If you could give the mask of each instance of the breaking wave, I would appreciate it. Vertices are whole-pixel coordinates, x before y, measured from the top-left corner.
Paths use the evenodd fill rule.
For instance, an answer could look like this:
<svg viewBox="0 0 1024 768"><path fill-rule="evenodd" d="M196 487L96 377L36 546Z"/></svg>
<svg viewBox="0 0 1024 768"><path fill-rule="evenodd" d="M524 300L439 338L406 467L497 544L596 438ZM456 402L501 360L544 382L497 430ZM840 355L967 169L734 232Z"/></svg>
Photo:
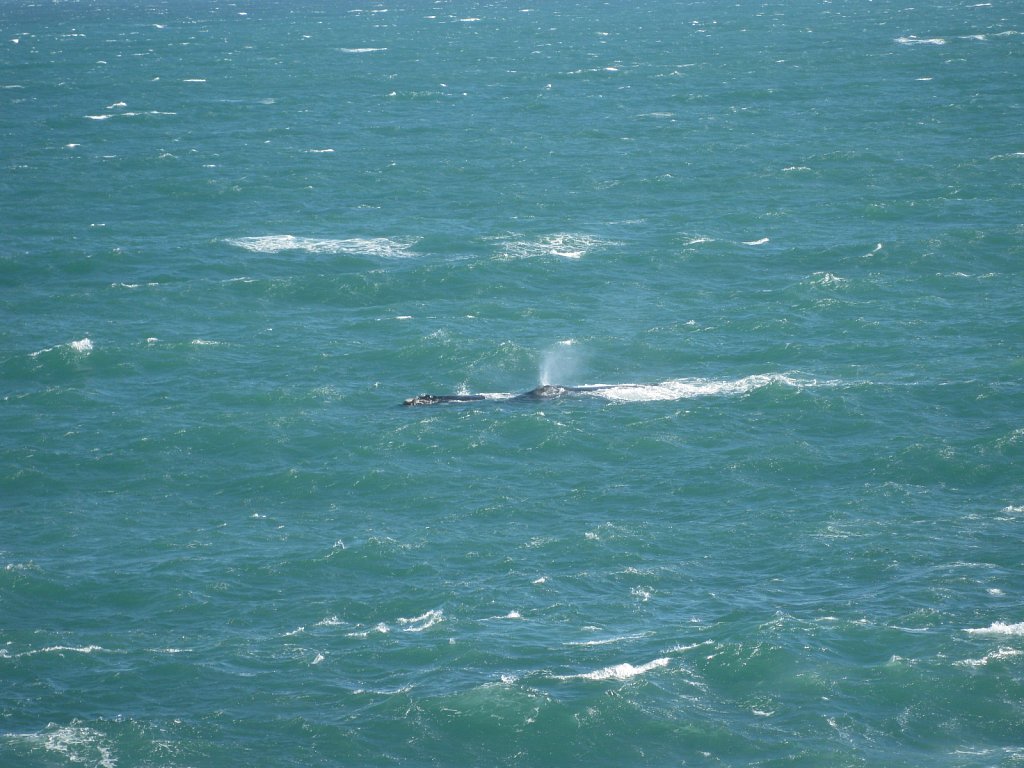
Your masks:
<svg viewBox="0 0 1024 768"><path fill-rule="evenodd" d="M303 251L319 254L348 254L390 258L408 258L417 254L412 250L419 238L359 238L331 239L304 237L298 237L290 235L268 235L227 239L227 243L251 251L261 253L278 253L284 251Z"/></svg>

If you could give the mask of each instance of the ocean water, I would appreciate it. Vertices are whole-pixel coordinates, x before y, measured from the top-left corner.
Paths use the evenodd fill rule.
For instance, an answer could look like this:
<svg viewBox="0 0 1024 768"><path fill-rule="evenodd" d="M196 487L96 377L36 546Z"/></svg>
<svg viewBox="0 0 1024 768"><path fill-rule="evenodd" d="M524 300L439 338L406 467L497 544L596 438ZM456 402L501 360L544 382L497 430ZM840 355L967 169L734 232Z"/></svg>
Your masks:
<svg viewBox="0 0 1024 768"><path fill-rule="evenodd" d="M253 1L0 0L0 766L200 767L255 766L1024 766L1024 6L1015 0L682 2L325 0ZM609 387L533 402L508 398L543 383ZM487 393L483 401L403 408L403 399L422 393Z"/></svg>

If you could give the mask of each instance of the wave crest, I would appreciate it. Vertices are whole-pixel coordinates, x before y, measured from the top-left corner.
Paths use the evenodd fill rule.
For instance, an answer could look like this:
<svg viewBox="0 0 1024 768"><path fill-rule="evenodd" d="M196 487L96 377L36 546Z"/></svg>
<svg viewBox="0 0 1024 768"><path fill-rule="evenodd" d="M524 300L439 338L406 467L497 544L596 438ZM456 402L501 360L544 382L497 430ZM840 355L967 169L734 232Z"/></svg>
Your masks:
<svg viewBox="0 0 1024 768"><path fill-rule="evenodd" d="M251 251L261 253L278 253L283 251L296 250L319 254L348 254L372 256L386 258L406 258L416 255L412 248L418 242L418 238L385 238L387 237L333 239L298 237L291 235L268 235L227 239L227 243Z"/></svg>
<svg viewBox="0 0 1024 768"><path fill-rule="evenodd" d="M560 680L584 679L597 681L610 680L624 681L655 669L667 666L671 660L667 658L659 658L650 662L636 666L629 663L622 663L595 670L591 672L555 677Z"/></svg>

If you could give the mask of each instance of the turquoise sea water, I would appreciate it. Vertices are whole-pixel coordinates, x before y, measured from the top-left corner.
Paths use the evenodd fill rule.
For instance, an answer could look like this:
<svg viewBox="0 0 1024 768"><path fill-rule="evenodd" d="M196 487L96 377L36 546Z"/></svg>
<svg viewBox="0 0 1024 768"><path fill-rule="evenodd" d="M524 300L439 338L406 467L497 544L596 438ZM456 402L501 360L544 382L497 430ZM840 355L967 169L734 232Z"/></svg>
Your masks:
<svg viewBox="0 0 1024 768"><path fill-rule="evenodd" d="M1024 7L1018 2L641 2L170 2L0 2L0 766L1024 766ZM613 387L534 403L501 399L543 383ZM406 409L400 402L421 392L490 394L484 401Z"/></svg>

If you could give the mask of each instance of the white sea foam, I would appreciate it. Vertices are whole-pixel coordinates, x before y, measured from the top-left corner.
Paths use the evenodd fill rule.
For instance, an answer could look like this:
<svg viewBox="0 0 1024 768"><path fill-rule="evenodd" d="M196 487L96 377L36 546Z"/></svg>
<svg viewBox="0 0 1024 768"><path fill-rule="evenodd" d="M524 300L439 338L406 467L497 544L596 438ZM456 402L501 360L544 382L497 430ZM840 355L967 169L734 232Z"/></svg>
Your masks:
<svg viewBox="0 0 1024 768"><path fill-rule="evenodd" d="M347 637L362 638L367 638L371 633L382 634L387 634L391 631L388 625L384 622L380 622L372 628L365 630L347 633Z"/></svg>
<svg viewBox="0 0 1024 768"><path fill-rule="evenodd" d="M439 609L427 611L427 612L419 616L411 618L400 618L396 621L403 626L403 631L410 632L421 632L435 625L443 620L443 611Z"/></svg>
<svg viewBox="0 0 1024 768"><path fill-rule="evenodd" d="M176 112L170 112L151 110L146 112L134 112L108 113L89 115L83 116L87 119L98 121L104 121L115 117L122 118L128 118L148 115L165 116L173 116L177 114Z"/></svg>
<svg viewBox="0 0 1024 768"><path fill-rule="evenodd" d="M836 287L844 284L849 281L845 278L840 277L828 272L815 272L813 276L812 284L827 287Z"/></svg>
<svg viewBox="0 0 1024 768"><path fill-rule="evenodd" d="M297 250L321 254L338 254L342 253L390 258L410 257L416 255L412 249L418 239L378 238L358 238L334 239L303 237L288 235L270 235L227 239L228 243L254 252L265 253L277 253L290 250Z"/></svg>
<svg viewBox="0 0 1024 768"><path fill-rule="evenodd" d="M96 766L100 768L116 768L117 761L110 747L106 744L103 734L94 729L78 725L76 720L70 726L61 726L51 723L42 732L34 733L11 734L7 737L13 741L19 741L40 749L60 755L70 764L84 764Z"/></svg>
<svg viewBox="0 0 1024 768"><path fill-rule="evenodd" d="M57 645L34 649L14 654L14 658L30 657L40 654L44 654L55 653L60 654L67 653L90 654L100 652L108 652L108 649L97 645L79 646L81 647L71 646Z"/></svg>
<svg viewBox="0 0 1024 768"><path fill-rule="evenodd" d="M486 620L521 620L522 616L519 611L511 610L507 614L503 615L498 615L490 617Z"/></svg>
<svg viewBox="0 0 1024 768"><path fill-rule="evenodd" d="M745 395L763 388L776 385L799 389L810 387L839 385L837 381L820 381L813 379L801 379L782 373L776 374L757 374L733 380L690 378L670 380L655 384L590 384L582 387L588 395L614 402L641 402L670 401L712 396L730 396ZM480 392L480 396L489 400L501 401L516 398L521 393L511 392ZM591 391L586 387L595 387Z"/></svg>
<svg viewBox="0 0 1024 768"><path fill-rule="evenodd" d="M595 395L612 401L629 402L667 401L717 395L744 395L769 386L778 385L796 388L817 385L816 381L801 381L784 374L759 374L733 380L725 380L694 378L686 378L667 381L651 385L636 385L632 384L616 385L594 391Z"/></svg>
<svg viewBox="0 0 1024 768"><path fill-rule="evenodd" d="M366 47L364 48L342 48L338 49L343 53L350 54L359 54L379 52L387 51L387 48Z"/></svg>
<svg viewBox="0 0 1024 768"><path fill-rule="evenodd" d="M968 659L956 662L954 666L976 667L985 666L992 661L998 661L1022 655L1024 651L1016 649L1002 647L997 650L979 659Z"/></svg>
<svg viewBox="0 0 1024 768"><path fill-rule="evenodd" d="M670 662L670 658L659 658L647 663L637 666L627 663L623 663L603 668L590 672L573 675L555 676L560 680L583 679L599 681L604 680L615 680L624 681L658 668L666 667Z"/></svg>
<svg viewBox="0 0 1024 768"><path fill-rule="evenodd" d="M614 244L614 242L583 233L557 233L532 239L521 239L506 241L503 245L500 257L508 259L519 259L550 256L556 256L569 259L580 259L595 249Z"/></svg>
<svg viewBox="0 0 1024 768"><path fill-rule="evenodd" d="M1007 635L1024 637L1024 622L1013 624L1007 624L1003 622L995 622L987 628L968 628L965 631L971 634L986 635Z"/></svg>
<svg viewBox="0 0 1024 768"><path fill-rule="evenodd" d="M669 652L674 653L682 653L697 649L703 646L715 644L713 640L707 640L702 642L685 645L678 645L669 649Z"/></svg>
<svg viewBox="0 0 1024 768"><path fill-rule="evenodd" d="M751 241L743 241L743 245L753 246L757 246L769 243L771 238L765 237L757 240Z"/></svg>
<svg viewBox="0 0 1024 768"><path fill-rule="evenodd" d="M634 634L611 637L586 641L569 641L564 644L568 646L577 646L586 647L608 645L643 638L650 633L634 633Z"/></svg>
<svg viewBox="0 0 1024 768"><path fill-rule="evenodd" d="M908 36L902 36L896 39L896 42L903 45L945 45L947 41L943 38L919 38L913 35Z"/></svg>
<svg viewBox="0 0 1024 768"><path fill-rule="evenodd" d="M72 341L69 346L75 351L83 354L87 354L93 350L93 342L87 337L76 341Z"/></svg>

